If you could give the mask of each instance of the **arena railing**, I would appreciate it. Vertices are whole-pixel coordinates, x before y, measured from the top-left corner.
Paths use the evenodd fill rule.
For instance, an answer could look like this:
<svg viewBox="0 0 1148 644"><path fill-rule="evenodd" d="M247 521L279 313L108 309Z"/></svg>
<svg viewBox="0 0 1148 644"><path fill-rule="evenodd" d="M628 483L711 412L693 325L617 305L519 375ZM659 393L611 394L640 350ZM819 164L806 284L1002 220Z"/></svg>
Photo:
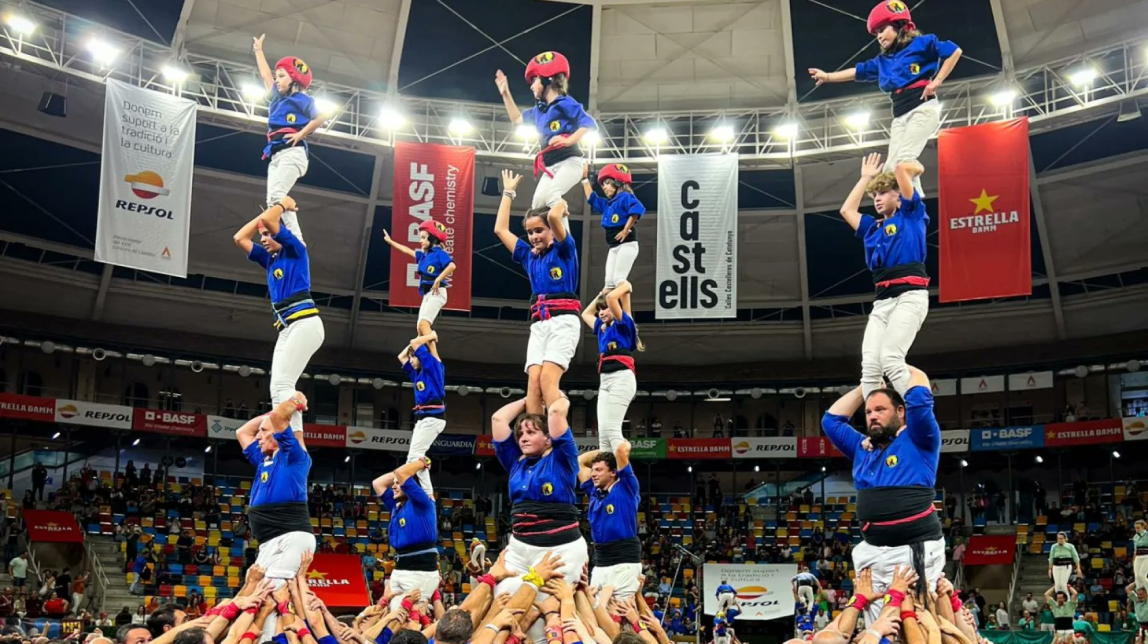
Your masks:
<svg viewBox="0 0 1148 644"><path fill-rule="evenodd" d="M602 125L591 153L601 159L622 160L640 167L653 165L661 153L738 152L744 167L787 167L795 157L816 157L828 160L856 156L857 150L886 144L892 120L886 97L875 91L857 97L765 107L679 111L602 112L594 115ZM10 24L0 32L0 55L58 71L77 81L101 85L108 77L159 91L176 93L199 103L201 119L263 132L266 127L266 112L253 65L183 51L114 30L39 4L23 1L17 10L37 26L31 34L16 33ZM1034 133L1096 118L1096 110L1117 111L1121 102L1148 94L1143 38L1110 44L1039 65L947 83L942 94L942 127L958 127L1018 116L1029 116ZM317 81L313 94L331 118L322 130L321 144L359 149L364 142L387 148L402 140L474 146L481 157L527 162L537 150L537 143L520 138L500 104L417 98ZM96 37L114 54L101 64L88 50ZM188 75L180 82L164 69L174 67ZM729 136L718 142L713 136L717 125ZM662 138L650 140L650 129L662 129ZM404 124L396 128L395 114L401 114Z"/></svg>

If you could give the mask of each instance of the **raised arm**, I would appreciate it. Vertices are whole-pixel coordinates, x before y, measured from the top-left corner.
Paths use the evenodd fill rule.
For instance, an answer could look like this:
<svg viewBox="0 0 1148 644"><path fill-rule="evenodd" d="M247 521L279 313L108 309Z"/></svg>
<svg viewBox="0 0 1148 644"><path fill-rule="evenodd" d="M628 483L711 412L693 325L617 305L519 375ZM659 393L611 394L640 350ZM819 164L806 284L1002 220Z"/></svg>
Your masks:
<svg viewBox="0 0 1148 644"><path fill-rule="evenodd" d="M591 478L590 469L592 461L601 452L598 450L593 450L579 455L578 460L579 469L578 476L578 481L580 485Z"/></svg>
<svg viewBox="0 0 1148 644"><path fill-rule="evenodd" d="M408 256L413 259L416 258L416 251L408 246L399 243L393 240L385 228L383 231L385 242L392 248Z"/></svg>
<svg viewBox="0 0 1148 644"><path fill-rule="evenodd" d="M859 210L862 202L866 195L866 187L871 180L880 174L882 167L882 156L878 153L872 153L863 158L859 179L847 197L840 210L841 215L853 230L857 230L860 224L862 216Z"/></svg>
<svg viewBox="0 0 1148 644"><path fill-rule="evenodd" d="M914 178L924 173L924 167L920 162L915 160L900 161L895 167L894 172L897 182L899 192L904 199L912 199L915 191L913 183Z"/></svg>
<svg viewBox="0 0 1148 644"><path fill-rule="evenodd" d="M556 242L563 242L566 238L568 233L562 219L566 216L568 209L568 203L561 198L550 210L547 216L549 226L553 232Z"/></svg>
<svg viewBox="0 0 1148 644"><path fill-rule="evenodd" d="M847 458L852 459L863 438L847 423L864 401L861 388L857 387L844 395L831 405L822 420L822 426L823 430L832 443L845 454ZM835 417L844 418L846 422L841 422Z"/></svg>
<svg viewBox="0 0 1148 644"><path fill-rule="evenodd" d="M425 457L423 458L409 462L398 468L393 473L399 484L401 485L411 477L429 467L429 459Z"/></svg>
<svg viewBox="0 0 1148 644"><path fill-rule="evenodd" d="M513 124L517 125L523 123L523 117L521 112L515 103L509 89L509 82L502 70L497 70L495 80L497 88L501 97L509 118Z"/></svg>
<svg viewBox="0 0 1148 644"><path fill-rule="evenodd" d="M432 331L430 333L416 337L410 343L410 348L412 352L424 345L433 342L437 342L438 337L436 332Z"/></svg>
<svg viewBox="0 0 1148 644"><path fill-rule="evenodd" d="M849 68L833 72L827 72L818 68L809 68L808 72L813 80L815 81L817 86L827 83L835 83L846 82L855 80L856 72L855 66Z"/></svg>
<svg viewBox="0 0 1148 644"><path fill-rule="evenodd" d="M567 414L570 406L570 402L568 398L563 397L551 404L547 412L547 423L549 435L553 439L559 438L565 435L570 429Z"/></svg>
<svg viewBox="0 0 1148 644"><path fill-rule="evenodd" d="M395 480L396 474L394 471L388 472L376 478L372 482L372 487L377 497L383 494L391 488Z"/></svg>
<svg viewBox="0 0 1148 644"><path fill-rule="evenodd" d="M264 84L266 91L270 92L274 85L274 76L263 51L263 43L265 39L265 34L253 39L253 50L255 54L260 77Z"/></svg>
<svg viewBox="0 0 1148 644"><path fill-rule="evenodd" d="M257 216L245 224L234 234L233 241L244 253L249 255L254 247L254 243L252 240L259 226L261 216Z"/></svg>
<svg viewBox="0 0 1148 644"><path fill-rule="evenodd" d="M492 417L492 433L494 441L504 441L513 436L513 425L516 419L525 411L526 402L525 398L510 403L498 410Z"/></svg>
<svg viewBox="0 0 1148 644"><path fill-rule="evenodd" d="M587 161L583 166L581 183L586 199L590 199L594 192L593 188L589 179L590 164Z"/></svg>
<svg viewBox="0 0 1148 644"><path fill-rule="evenodd" d="M516 193L516 189L520 182L522 177L505 168L502 173L503 192L496 218L494 232L507 250L513 253L519 238L510 230L510 213Z"/></svg>
<svg viewBox="0 0 1148 644"><path fill-rule="evenodd" d="M288 211L293 211L297 209L297 205L294 199L289 196L285 196L275 204L271 204L257 219L263 224L272 235L278 234L280 229L280 221L284 213Z"/></svg>
<svg viewBox="0 0 1148 644"><path fill-rule="evenodd" d="M631 443L627 440L623 440L615 449L615 455L617 467L620 470L630 464Z"/></svg>
<svg viewBox="0 0 1148 644"><path fill-rule="evenodd" d="M597 313L598 304L601 296L599 295L591 300L583 310L581 314L581 317L585 324L592 330L594 329L598 318Z"/></svg>
<svg viewBox="0 0 1148 644"><path fill-rule="evenodd" d="M632 291L632 284L626 280L622 280L615 288L606 295L606 301L615 320L620 320L624 313L630 313L630 298Z"/></svg>

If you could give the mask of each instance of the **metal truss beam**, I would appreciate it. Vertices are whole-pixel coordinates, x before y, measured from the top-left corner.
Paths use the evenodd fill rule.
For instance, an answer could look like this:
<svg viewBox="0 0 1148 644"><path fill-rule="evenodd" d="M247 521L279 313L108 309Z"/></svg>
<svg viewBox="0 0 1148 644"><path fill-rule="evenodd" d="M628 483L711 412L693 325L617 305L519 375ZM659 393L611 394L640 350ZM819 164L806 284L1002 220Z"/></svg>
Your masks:
<svg viewBox="0 0 1148 644"><path fill-rule="evenodd" d="M623 160L643 170L655 165L659 153L738 152L744 168L788 167L798 158L833 160L855 156L858 150L887 145L891 116L886 98L875 91L858 97L748 109L644 112L610 112L597 115L602 128L593 153L597 159ZM39 65L83 82L99 84L111 77L155 90L176 93L198 102L202 117L260 129L266 126L266 104L244 96L244 86L257 83L253 66L191 53L177 54L162 45L117 32L29 1L22 8L39 25L35 33L25 38L6 27L0 34L0 56ZM1042 65L1014 71L1014 80L1000 74L947 83L943 93L942 127L957 127L996 120L1008 116L1029 116L1033 133L1094 119L1118 108L1119 102L1148 94L1143 39L1112 44ZM480 157L523 163L532 158L538 144L520 140L500 104L397 97L408 123L394 133L381 128L380 109L395 99L390 94L328 83L317 84L315 94L335 110L317 143L345 148L390 147L396 139L475 146ZM86 49L93 26L122 52L107 69L94 62ZM163 68L177 58L194 74L184 85L175 87L163 77ZM1018 95L1011 108L993 107L988 95L1011 83ZM670 142L654 147L643 140L642 134L654 123L668 130ZM738 134L734 141L714 142L708 132L717 123L734 126ZM1089 65L1099 73L1088 87L1076 87L1069 79L1074 72ZM795 137L785 138L773 132L778 124L793 121L799 127ZM857 129L847 126L844 118L862 112L869 113L869 122ZM473 128L467 133L451 132L451 121L463 117Z"/></svg>

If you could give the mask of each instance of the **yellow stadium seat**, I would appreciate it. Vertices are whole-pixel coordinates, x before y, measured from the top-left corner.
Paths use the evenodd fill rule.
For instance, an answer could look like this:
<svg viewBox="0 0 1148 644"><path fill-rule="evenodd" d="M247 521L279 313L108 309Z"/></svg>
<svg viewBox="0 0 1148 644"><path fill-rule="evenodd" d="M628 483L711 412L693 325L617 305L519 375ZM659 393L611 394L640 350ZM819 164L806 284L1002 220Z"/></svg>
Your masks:
<svg viewBox="0 0 1148 644"><path fill-rule="evenodd" d="M465 594L469 594L471 591L471 584L465 581L462 585L462 592Z"/></svg>
<svg viewBox="0 0 1148 644"><path fill-rule="evenodd" d="M1048 521L1048 517L1044 516L1036 516L1036 526L1047 526Z"/></svg>
<svg viewBox="0 0 1148 644"><path fill-rule="evenodd" d="M227 588L238 588L241 586L239 577L227 577Z"/></svg>
<svg viewBox="0 0 1148 644"><path fill-rule="evenodd" d="M239 486L241 490L248 491L252 488L252 481L248 479L242 479Z"/></svg>
<svg viewBox="0 0 1148 644"><path fill-rule="evenodd" d="M212 572L213 576L221 577L227 575L227 570L225 566L219 565L215 565L217 566L213 566Z"/></svg>
<svg viewBox="0 0 1148 644"><path fill-rule="evenodd" d="M677 608L679 607L681 602L680 598L676 597L671 597L670 600L670 607L673 608Z"/></svg>
<svg viewBox="0 0 1148 644"><path fill-rule="evenodd" d="M1091 558L1091 568L1096 569L1102 569L1104 564L1103 560L1099 558Z"/></svg>
<svg viewBox="0 0 1148 644"><path fill-rule="evenodd" d="M208 599L213 599L217 597L217 588L209 585L205 585L203 591L204 589L204 597Z"/></svg>
<svg viewBox="0 0 1148 644"><path fill-rule="evenodd" d="M201 575L198 578L198 584L205 588L209 586L213 583L211 576Z"/></svg>
<svg viewBox="0 0 1148 644"><path fill-rule="evenodd" d="M1106 623L1102 623L1097 625L1098 632L1111 632L1111 625Z"/></svg>
<svg viewBox="0 0 1148 644"><path fill-rule="evenodd" d="M187 586L183 585L176 585L174 588L174 593L176 597L186 597L188 593L187 590Z"/></svg>
<svg viewBox="0 0 1148 644"><path fill-rule="evenodd" d="M1128 552L1127 547L1122 546L1114 548L1114 552L1115 556L1119 558L1123 558L1127 556Z"/></svg>
<svg viewBox="0 0 1148 644"><path fill-rule="evenodd" d="M683 578L686 579L690 579L694 578L695 573L693 568L689 568L682 570Z"/></svg>

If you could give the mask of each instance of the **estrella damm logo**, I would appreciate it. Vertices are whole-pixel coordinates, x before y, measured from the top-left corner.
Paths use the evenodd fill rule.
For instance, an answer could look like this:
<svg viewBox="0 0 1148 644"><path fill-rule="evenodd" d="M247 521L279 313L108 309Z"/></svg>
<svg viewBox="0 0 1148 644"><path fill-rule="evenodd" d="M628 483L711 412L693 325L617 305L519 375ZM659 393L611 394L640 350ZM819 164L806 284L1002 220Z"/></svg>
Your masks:
<svg viewBox="0 0 1148 644"><path fill-rule="evenodd" d="M617 349L617 343L615 342L609 342L607 346L608 350L612 351Z"/></svg>
<svg viewBox="0 0 1148 644"><path fill-rule="evenodd" d="M629 174L629 170L627 165L623 164L615 164L615 166L619 172L623 173L624 174Z"/></svg>
<svg viewBox="0 0 1148 644"><path fill-rule="evenodd" d="M273 275L275 279L282 279L284 275L283 271L281 268L277 268L273 271Z"/></svg>
<svg viewBox="0 0 1148 644"><path fill-rule="evenodd" d="M903 13L909 11L905 3L899 0L891 0L885 4L887 8L891 13Z"/></svg>
<svg viewBox="0 0 1148 644"><path fill-rule="evenodd" d="M562 279L563 273L561 267L554 267L549 270L550 277L554 280L558 280Z"/></svg>
<svg viewBox="0 0 1148 644"><path fill-rule="evenodd" d="M292 124L296 123L297 119L296 115L293 113L289 113L286 117L286 119L285 119L288 123Z"/></svg>
<svg viewBox="0 0 1148 644"><path fill-rule="evenodd" d="M616 213L612 215L610 219L611 223L618 223L619 221L619 217Z"/></svg>
<svg viewBox="0 0 1148 644"><path fill-rule="evenodd" d="M552 483L544 483L542 487L542 493L544 496L548 496L552 494L554 490Z"/></svg>
<svg viewBox="0 0 1148 644"><path fill-rule="evenodd" d="M425 383L421 381L420 381L416 383L415 388L419 391L421 392L425 390Z"/></svg>
<svg viewBox="0 0 1148 644"><path fill-rule="evenodd" d="M561 128L561 122L557 120L553 120L548 125L550 131L555 132L559 131Z"/></svg>
<svg viewBox="0 0 1148 644"><path fill-rule="evenodd" d="M406 519L404 518L400 518L398 523L400 527L405 527L406 523Z"/></svg>
<svg viewBox="0 0 1148 644"><path fill-rule="evenodd" d="M899 463L897 455L890 455L886 457L885 462L886 466L891 468L896 466Z"/></svg>
<svg viewBox="0 0 1148 644"><path fill-rule="evenodd" d="M920 65L917 63L911 63L909 66L910 74L916 75L920 73Z"/></svg>
<svg viewBox="0 0 1148 644"><path fill-rule="evenodd" d="M605 508L605 510L608 515L612 515L614 513L615 509L614 505L612 504L607 504Z"/></svg>
<svg viewBox="0 0 1148 644"><path fill-rule="evenodd" d="M293 64L296 70L301 74L307 74L309 71L309 67L303 60L299 58L294 58Z"/></svg>
<svg viewBox="0 0 1148 644"><path fill-rule="evenodd" d="M262 472L260 476L260 480L262 483L266 483L269 479L269 472L265 471L263 472Z"/></svg>
<svg viewBox="0 0 1148 644"><path fill-rule="evenodd" d="M540 54L535 57L535 62L539 64L547 64L553 61L555 57L554 52L548 51Z"/></svg>
<svg viewBox="0 0 1148 644"><path fill-rule="evenodd" d="M427 273L433 275L435 271L435 267L433 266L428 266L427 269Z"/></svg>
<svg viewBox="0 0 1148 644"><path fill-rule="evenodd" d="M897 228L895 224L889 224L884 227L884 232L886 236L894 236L897 232Z"/></svg>

